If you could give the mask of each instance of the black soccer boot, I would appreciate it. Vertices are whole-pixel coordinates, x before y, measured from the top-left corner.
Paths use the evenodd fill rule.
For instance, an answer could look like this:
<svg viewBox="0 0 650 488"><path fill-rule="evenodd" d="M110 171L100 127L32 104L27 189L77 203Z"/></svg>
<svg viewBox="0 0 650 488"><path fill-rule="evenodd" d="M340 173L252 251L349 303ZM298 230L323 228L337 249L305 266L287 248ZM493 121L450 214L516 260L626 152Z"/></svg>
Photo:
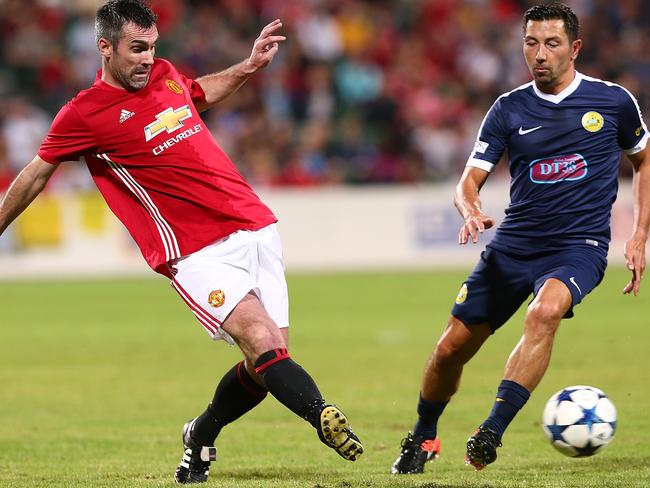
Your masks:
<svg viewBox="0 0 650 488"><path fill-rule="evenodd" d="M352 430L345 415L334 405L325 405L321 411L320 416L320 424L317 428L318 435L321 441L329 447L335 450L343 458L350 461L356 461L363 453L363 447L359 439Z"/></svg>
<svg viewBox="0 0 650 488"><path fill-rule="evenodd" d="M216 447L212 446L202 446L193 441L191 435L196 418L185 423L183 428L182 439L184 451L181 461L175 472L175 481L180 484L201 483L207 481L209 472L210 463L216 460Z"/></svg>
<svg viewBox="0 0 650 488"><path fill-rule="evenodd" d="M478 471L482 469L489 464L495 461L497 457L496 449L502 446L498 433L486 426L480 426L471 437L467 440L467 451L465 457L465 463L474 467Z"/></svg>
<svg viewBox="0 0 650 488"><path fill-rule="evenodd" d="M407 435L401 442L401 452L391 468L391 474L412 474L423 473L426 462L432 461L438 458L441 450L441 443L439 438L431 439L426 439L420 436L414 436L409 431Z"/></svg>

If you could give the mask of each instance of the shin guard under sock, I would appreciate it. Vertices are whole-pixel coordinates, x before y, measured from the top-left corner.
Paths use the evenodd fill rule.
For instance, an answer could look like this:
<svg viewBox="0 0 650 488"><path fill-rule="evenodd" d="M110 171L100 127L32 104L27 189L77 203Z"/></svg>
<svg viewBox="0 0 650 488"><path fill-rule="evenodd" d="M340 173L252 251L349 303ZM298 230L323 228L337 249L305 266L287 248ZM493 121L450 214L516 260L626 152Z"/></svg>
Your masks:
<svg viewBox="0 0 650 488"><path fill-rule="evenodd" d="M320 427L320 413L324 405L324 401L317 386L309 374L299 365L292 360L287 350L282 348L264 352L255 363L255 370L263 379L269 391L275 398L292 411L306 420L316 428Z"/></svg>
<svg viewBox="0 0 650 488"><path fill-rule="evenodd" d="M440 402L438 401L430 402L424 399L420 395L417 409L419 417L417 422L413 430L413 435L419 437L426 439L435 439L437 435L437 426L438 420L449 401Z"/></svg>
<svg viewBox="0 0 650 488"><path fill-rule="evenodd" d="M247 372L243 360L229 370L221 380L217 387L212 401L204 413L197 417L192 432L192 438L202 445L212 445L224 426L240 417L260 403L267 396L267 390L255 382Z"/></svg>
<svg viewBox="0 0 650 488"><path fill-rule="evenodd" d="M506 429L520 409L525 405L530 396L530 392L524 387L514 381L506 380L502 380L498 389L495 403L489 416L482 425L489 427L499 434L500 439Z"/></svg>

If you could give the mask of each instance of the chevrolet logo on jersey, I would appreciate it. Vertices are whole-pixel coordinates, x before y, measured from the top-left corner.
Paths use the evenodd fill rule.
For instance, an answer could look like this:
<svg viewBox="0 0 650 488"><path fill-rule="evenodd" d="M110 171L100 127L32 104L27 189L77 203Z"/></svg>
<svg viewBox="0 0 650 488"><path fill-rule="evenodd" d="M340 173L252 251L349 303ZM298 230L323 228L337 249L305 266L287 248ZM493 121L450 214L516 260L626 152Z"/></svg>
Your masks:
<svg viewBox="0 0 650 488"><path fill-rule="evenodd" d="M177 109L169 108L156 115L156 120L144 128L145 138L147 142L159 134L163 131L171 133L183 127L183 121L193 116L187 104Z"/></svg>

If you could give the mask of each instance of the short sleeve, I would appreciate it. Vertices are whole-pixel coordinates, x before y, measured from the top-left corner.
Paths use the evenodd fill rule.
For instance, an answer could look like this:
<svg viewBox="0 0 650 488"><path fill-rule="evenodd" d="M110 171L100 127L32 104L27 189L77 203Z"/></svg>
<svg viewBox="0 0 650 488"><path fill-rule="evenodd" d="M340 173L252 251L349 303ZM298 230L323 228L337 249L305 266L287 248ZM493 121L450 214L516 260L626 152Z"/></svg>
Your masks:
<svg viewBox="0 0 650 488"><path fill-rule="evenodd" d="M621 89L620 99L618 129L618 141L621 148L626 154L634 154L641 151L646 147L649 137L648 129L643 120L637 100L634 97L628 90Z"/></svg>
<svg viewBox="0 0 650 488"><path fill-rule="evenodd" d="M38 156L45 161L53 164L57 164L66 161L73 161L77 160L85 153L92 149L96 146L93 134L73 105L73 102L68 102L57 114L47 135L38 151Z"/></svg>
<svg viewBox="0 0 650 488"><path fill-rule="evenodd" d="M492 106L486 115L479 129L477 138L472 152L467 162L467 166L476 167L491 172L496 164L498 163L506 148L506 132L504 128L503 117L503 101L500 97Z"/></svg>
<svg viewBox="0 0 650 488"><path fill-rule="evenodd" d="M206 97L203 89L197 81L186 76L179 72L179 76L184 84L187 88L189 90L190 96L194 104L197 105L205 102Z"/></svg>

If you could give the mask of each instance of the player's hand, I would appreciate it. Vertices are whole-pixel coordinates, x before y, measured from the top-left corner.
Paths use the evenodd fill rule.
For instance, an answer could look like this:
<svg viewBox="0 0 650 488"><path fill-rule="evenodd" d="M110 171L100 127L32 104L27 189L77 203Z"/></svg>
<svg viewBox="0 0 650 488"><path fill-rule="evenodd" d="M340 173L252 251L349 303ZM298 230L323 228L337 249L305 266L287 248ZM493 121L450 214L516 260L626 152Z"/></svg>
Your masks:
<svg viewBox="0 0 650 488"><path fill-rule="evenodd" d="M624 252L627 267L632 273L632 278L627 284L623 290L624 295L632 292L636 296L638 294L642 277L646 267L645 248L647 238L635 234L625 243Z"/></svg>
<svg viewBox="0 0 650 488"><path fill-rule="evenodd" d="M462 245L466 244L471 236L471 240L474 244L478 242L478 235L482 233L487 229L491 228L494 224L494 219L481 211L477 211L467 216L464 223L459 232L458 237L458 243Z"/></svg>
<svg viewBox="0 0 650 488"><path fill-rule="evenodd" d="M249 65L255 70L263 68L269 64L279 49L279 42L286 40L286 37L281 35L274 35L283 25L280 19L276 19L263 28L259 36L254 42L253 48L250 56L248 60Z"/></svg>

